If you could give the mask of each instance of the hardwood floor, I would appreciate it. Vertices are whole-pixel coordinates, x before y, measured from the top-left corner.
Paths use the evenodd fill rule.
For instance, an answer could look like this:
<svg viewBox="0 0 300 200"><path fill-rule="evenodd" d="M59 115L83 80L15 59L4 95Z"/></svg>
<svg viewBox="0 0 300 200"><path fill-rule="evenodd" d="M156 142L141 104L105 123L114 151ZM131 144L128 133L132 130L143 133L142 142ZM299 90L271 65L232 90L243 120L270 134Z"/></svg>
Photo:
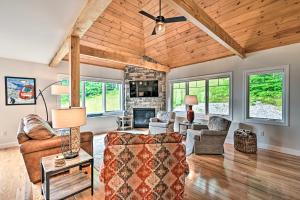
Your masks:
<svg viewBox="0 0 300 200"><path fill-rule="evenodd" d="M201 199L205 200L212 199L269 199L300 199L300 157L293 156L265 150L259 150L257 155L245 154L235 151L232 145L225 144L225 156L201 156L193 155L188 158L190 172L186 180L185 195L185 199L192 200ZM10 200L17 199L26 199L23 194L20 197L20 192L25 191L26 175L24 175L25 170L23 161L17 148L1 150L0 155L1 162L0 169L0 189L1 187L0 199ZM92 198L89 191L81 193L70 199L83 200L89 200L94 199L100 200L104 199L103 183L99 183L98 177L98 173L95 169L95 192ZM35 186L37 191L34 195L39 194L38 190L38 186ZM34 199L42 199L36 196Z"/></svg>

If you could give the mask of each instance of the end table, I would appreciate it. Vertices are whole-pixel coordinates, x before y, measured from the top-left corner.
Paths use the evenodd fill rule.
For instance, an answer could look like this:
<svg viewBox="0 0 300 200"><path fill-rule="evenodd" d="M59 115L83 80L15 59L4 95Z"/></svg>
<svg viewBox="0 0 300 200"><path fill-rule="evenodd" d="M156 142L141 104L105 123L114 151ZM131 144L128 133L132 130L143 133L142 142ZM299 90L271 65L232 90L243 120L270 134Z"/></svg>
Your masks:
<svg viewBox="0 0 300 200"><path fill-rule="evenodd" d="M56 156L61 154L53 155L41 158L41 183L42 181L41 190L42 194L46 200L64 199L74 195L88 189L91 189L91 195L93 195L93 157L86 152L82 149L80 149L79 155L72 159L66 159L66 164L61 167L55 167L55 162L54 160ZM85 165L90 165L91 169L91 174L90 176L82 171L82 166L87 166ZM79 171L75 172L65 175L58 175L69 170L75 167L79 167Z"/></svg>
<svg viewBox="0 0 300 200"><path fill-rule="evenodd" d="M201 124L196 122L191 123L186 121L183 122L179 122L179 133L182 134L181 132L181 126L185 126L186 128L187 129L191 127L192 127L193 124ZM182 135L185 135L186 137L186 132L185 134Z"/></svg>

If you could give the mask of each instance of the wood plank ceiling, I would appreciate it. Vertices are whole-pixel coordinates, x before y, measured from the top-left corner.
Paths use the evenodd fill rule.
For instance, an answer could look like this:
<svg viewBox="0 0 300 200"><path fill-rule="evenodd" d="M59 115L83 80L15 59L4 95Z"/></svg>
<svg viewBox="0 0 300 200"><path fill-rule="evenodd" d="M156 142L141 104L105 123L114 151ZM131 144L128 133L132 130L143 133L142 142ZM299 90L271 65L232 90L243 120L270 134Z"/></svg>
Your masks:
<svg viewBox="0 0 300 200"><path fill-rule="evenodd" d="M163 65L167 65L171 68L179 67L195 63L203 62L233 55L233 53L215 41L213 39L190 22L175 23L166 25L166 33L154 36L150 35L154 28L155 22L137 13L141 10L148 12L155 16L158 16L158 0L113 0L112 2L104 12L85 34L81 39L81 45L105 51L119 54L134 59L138 59L144 56L148 56ZM233 38L245 49L247 53L294 43L300 42L300 0L193 0ZM81 55L81 62L96 65L121 69L125 68L125 64L110 61L85 55ZM162 0L162 14L166 17L171 17L180 15L165 2Z"/></svg>

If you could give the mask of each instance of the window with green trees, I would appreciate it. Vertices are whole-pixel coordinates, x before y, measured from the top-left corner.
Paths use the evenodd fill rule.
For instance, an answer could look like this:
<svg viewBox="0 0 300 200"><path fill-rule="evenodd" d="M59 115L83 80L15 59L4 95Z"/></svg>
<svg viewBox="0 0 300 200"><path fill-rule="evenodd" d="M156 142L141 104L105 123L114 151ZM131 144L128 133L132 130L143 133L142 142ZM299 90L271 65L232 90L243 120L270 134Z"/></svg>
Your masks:
<svg viewBox="0 0 300 200"><path fill-rule="evenodd" d="M229 115L230 101L230 81L229 77L224 77L226 78L217 78L209 80L209 96L208 105L209 112L210 114L223 115Z"/></svg>
<svg viewBox="0 0 300 200"><path fill-rule="evenodd" d="M121 85L116 83L106 83L106 111L117 111L121 110Z"/></svg>
<svg viewBox="0 0 300 200"><path fill-rule="evenodd" d="M104 112L103 103L103 98L102 94L103 88L103 84L102 82L86 81L85 82L85 105L87 114L103 113Z"/></svg>
<svg viewBox="0 0 300 200"><path fill-rule="evenodd" d="M184 82L180 82L182 83L173 83L172 88L172 105L173 111L184 111L186 110L184 102L184 100L186 93L186 83Z"/></svg>
<svg viewBox="0 0 300 200"><path fill-rule="evenodd" d="M113 112L122 110L122 84L115 82L106 82L95 80L81 80L81 92L80 90L81 97L81 106L86 108L87 115L95 115L107 112ZM69 95L62 95L60 98L60 103L61 107L69 107ZM69 85L69 80L62 80L62 85Z"/></svg>
<svg viewBox="0 0 300 200"><path fill-rule="evenodd" d="M198 100L198 105L193 106L194 111L199 114L205 114L224 115L229 116L231 107L231 73L227 73L225 74L204 76L197 78L192 78L196 80L188 81L176 82L172 84L172 107L173 111L185 111L186 107L184 104L184 99L185 95L196 95Z"/></svg>
<svg viewBox="0 0 300 200"><path fill-rule="evenodd" d="M205 92L206 82L205 80L200 80L198 81L192 81L188 83L189 87L189 95L196 95L198 100L198 105L193 106L193 110L197 113L205 114L205 102L206 96Z"/></svg>
<svg viewBox="0 0 300 200"><path fill-rule="evenodd" d="M70 100L69 95L61 95L60 98L60 102L61 108L68 108L70 105ZM81 81L80 84L80 104L82 107L83 103L83 81ZM69 84L69 80L62 80L61 84L65 86L68 86Z"/></svg>
<svg viewBox="0 0 300 200"><path fill-rule="evenodd" d="M283 102L285 94L284 93L284 79L285 75L283 71L279 71L275 70L276 71L252 73L247 76L248 94L247 93L248 98L248 117L251 118L269 119L276 120L283 120L283 115L284 107Z"/></svg>

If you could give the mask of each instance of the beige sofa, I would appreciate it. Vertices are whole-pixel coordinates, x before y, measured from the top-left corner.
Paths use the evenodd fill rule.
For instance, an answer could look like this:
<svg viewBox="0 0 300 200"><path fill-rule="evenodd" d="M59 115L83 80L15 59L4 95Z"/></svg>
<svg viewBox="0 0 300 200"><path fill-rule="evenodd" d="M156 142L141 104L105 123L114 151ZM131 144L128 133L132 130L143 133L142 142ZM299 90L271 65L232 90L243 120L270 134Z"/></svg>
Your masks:
<svg viewBox="0 0 300 200"><path fill-rule="evenodd" d="M22 154L28 174L31 182L36 183L40 181L40 159L45 156L56 154L61 152L61 136L54 136L48 139L40 140L30 139L25 133L23 120L21 120L19 128L17 135L18 141L20 145L20 151ZM91 155L93 155L93 136L92 132L81 132L81 148L82 148ZM66 135L62 137L67 137Z"/></svg>

